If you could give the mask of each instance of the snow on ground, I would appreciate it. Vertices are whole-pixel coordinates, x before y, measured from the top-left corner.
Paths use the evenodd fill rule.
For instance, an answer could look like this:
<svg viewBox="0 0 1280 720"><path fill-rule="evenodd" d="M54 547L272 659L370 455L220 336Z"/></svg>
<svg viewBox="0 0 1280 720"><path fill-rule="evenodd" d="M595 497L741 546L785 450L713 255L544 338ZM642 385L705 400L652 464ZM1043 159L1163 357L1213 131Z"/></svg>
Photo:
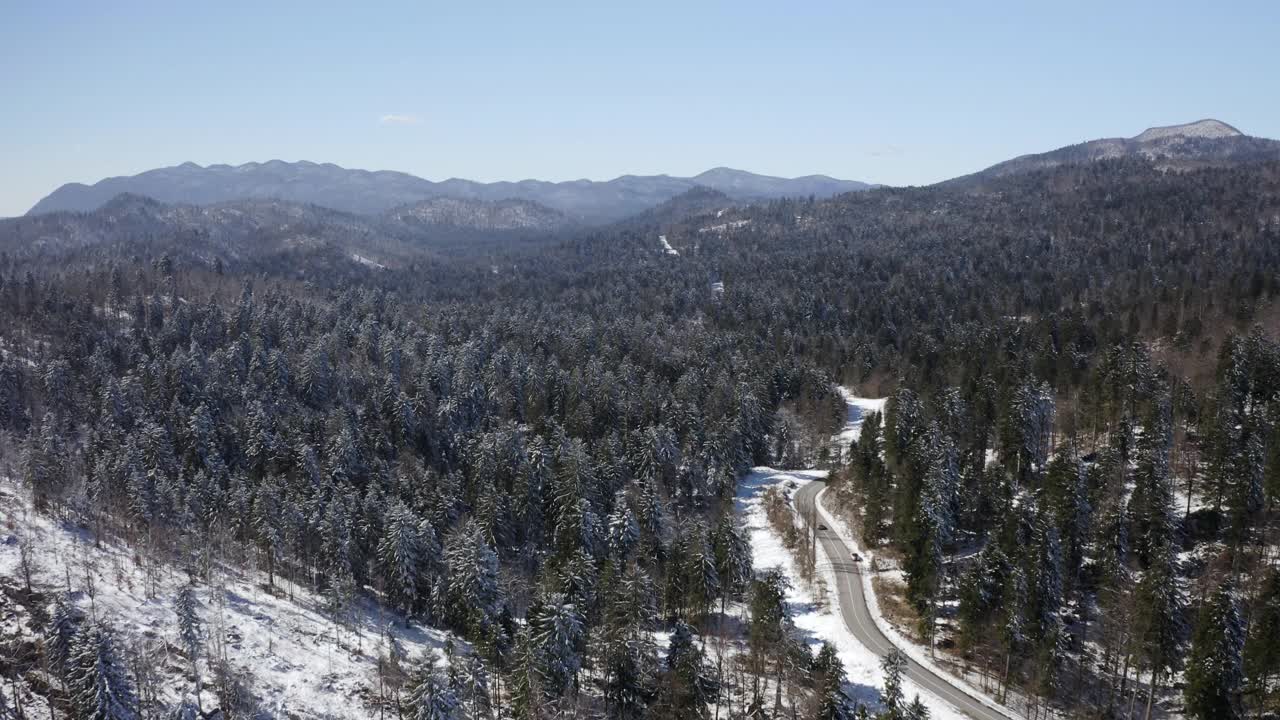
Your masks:
<svg viewBox="0 0 1280 720"><path fill-rule="evenodd" d="M1182 485L1175 488L1173 492L1174 498L1174 507L1178 514L1182 514L1189 511L1193 513L1203 510L1212 509L1216 506L1212 498L1206 497L1194 490L1189 504L1186 489L1186 485Z"/></svg>
<svg viewBox="0 0 1280 720"><path fill-rule="evenodd" d="M403 619L366 599L351 613L350 628L339 628L324 608L324 599L300 587L293 587L293 601L262 590L266 575L219 569L209 583L197 585L198 614L204 625L206 646L225 643L227 657L265 709L276 717L349 718L370 715L360 691L376 686L377 659L383 648L380 636L389 626L410 659L442 649L448 634L431 628L406 627ZM143 639L155 645L162 675L162 699L172 706L191 688L188 661L176 654L180 645L173 599L188 577L175 566L163 565L151 583L153 591L148 597L147 569L152 563L121 542L106 537L96 545L90 531L34 512L26 488L0 477L0 582L12 588L20 587L19 538L30 543L38 555L33 585L52 601L71 584L74 605L111 623L122 646ZM0 595L0 621L9 633L31 620ZM206 709L217 705L207 687L203 699ZM203 662L200 668L206 687L211 677ZM93 596L84 591L91 586L86 578L92 578Z"/></svg>
<svg viewBox="0 0 1280 720"><path fill-rule="evenodd" d="M757 466L740 482L735 504L750 539L756 571L779 567L791 585L786 596L792 621L806 643L815 653L825 639L835 646L847 673L849 696L861 703L879 709L879 692L884 679L880 666L880 657L861 644L847 628L838 610L833 571L824 556L818 565L829 593L825 603L820 604L812 591L801 578L794 559L768 521L763 504L764 494L770 487L781 486L790 498L798 488L814 480L826 478L826 472L818 470L786 471ZM954 708L922 690L909 679L904 679L904 689L908 697L919 694L935 720L949 720L963 718Z"/></svg>
<svg viewBox="0 0 1280 720"><path fill-rule="evenodd" d="M736 229L752 223L750 219L740 219L703 227L698 229L698 233L704 233L713 232L722 234L727 231Z"/></svg>
<svg viewBox="0 0 1280 720"><path fill-rule="evenodd" d="M679 256L679 251L674 248L669 242L666 235L659 235L658 238L660 243L663 247L666 254L675 256Z"/></svg>
<svg viewBox="0 0 1280 720"><path fill-rule="evenodd" d="M845 424L835 438L841 449L847 449L852 442L860 437L861 429L867 415L874 413L883 413L888 398L875 399L858 397L850 388L841 386L837 388L845 401L847 411Z"/></svg>
<svg viewBox="0 0 1280 720"><path fill-rule="evenodd" d="M386 269L386 266L371 259L358 254L352 253L351 258L352 260L360 264L377 269Z"/></svg>

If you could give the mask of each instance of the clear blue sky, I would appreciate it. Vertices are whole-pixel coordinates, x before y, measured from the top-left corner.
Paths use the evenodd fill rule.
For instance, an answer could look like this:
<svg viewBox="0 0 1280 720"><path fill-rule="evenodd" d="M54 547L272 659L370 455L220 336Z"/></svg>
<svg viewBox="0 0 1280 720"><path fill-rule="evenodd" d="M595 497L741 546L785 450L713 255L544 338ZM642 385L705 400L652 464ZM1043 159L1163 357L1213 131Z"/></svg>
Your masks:
<svg viewBox="0 0 1280 720"><path fill-rule="evenodd" d="M1216 117L1255 135L1280 137L1280 2L934 2L632 2L406 3L162 2L1 1L0 25L0 216L20 214L63 181L87 182L190 160L201 164L306 159L363 168L404 170L430 179L610 178L625 173L694 174L718 164L786 176L814 173L893 184L921 184L976 170L1008 157L1098 137L1136 134L1148 126Z"/></svg>

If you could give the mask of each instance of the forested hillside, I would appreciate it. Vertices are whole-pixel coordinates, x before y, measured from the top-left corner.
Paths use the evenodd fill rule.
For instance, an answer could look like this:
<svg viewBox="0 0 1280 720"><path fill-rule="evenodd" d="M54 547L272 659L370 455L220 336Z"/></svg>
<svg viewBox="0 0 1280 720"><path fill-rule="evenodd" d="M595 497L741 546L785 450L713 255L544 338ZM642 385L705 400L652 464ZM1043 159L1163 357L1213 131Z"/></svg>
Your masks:
<svg viewBox="0 0 1280 720"><path fill-rule="evenodd" d="M554 242L492 244L482 254L446 256L396 237L351 239L330 214L315 253L238 248L235 263L220 261L235 237L168 232L149 210L146 235L112 234L110 243L35 244L28 219L3 226L0 248L0 473L23 485L40 511L91 534L123 538L138 555L187 571L198 586L215 565L257 568L267 588L300 586L325 598L334 619L364 599L456 636L473 662L409 663L406 677L369 676L369 715L422 717L853 717L836 666L789 641L775 576L754 577L731 501L740 475L755 465L833 464L838 494L866 540L902 560L905 599L923 640L1072 718L1182 714L1209 719L1278 711L1280 608L1276 502L1280 494L1280 167L1271 161L1172 173L1133 157L1022 173L971 185L865 191L835 197L654 214L610 229L573 232ZM56 717L92 716L106 686L134 716L159 717L199 684L139 696L138 675L92 659L111 651L109 622L58 615L55 595L93 592L75 578L39 592L4 577L6 603L30 619L6 634L5 691L38 695ZM843 417L840 383L891 401L850 449L824 445ZM371 241L395 256L384 268L347 263L336 281L324 269ZM710 639L747 638L736 656L712 657ZM268 712L218 699L228 717ZM280 267L306 257L306 278ZM0 531L25 543L14 517Z"/></svg>

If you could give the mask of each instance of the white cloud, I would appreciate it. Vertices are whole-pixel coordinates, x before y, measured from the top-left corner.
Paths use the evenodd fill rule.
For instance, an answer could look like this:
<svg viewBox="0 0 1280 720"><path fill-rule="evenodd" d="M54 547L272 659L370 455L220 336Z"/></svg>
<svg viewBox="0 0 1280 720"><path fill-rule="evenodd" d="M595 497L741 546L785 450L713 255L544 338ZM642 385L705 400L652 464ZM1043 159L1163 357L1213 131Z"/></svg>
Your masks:
<svg viewBox="0 0 1280 720"><path fill-rule="evenodd" d="M410 114L385 114L379 117L379 124L384 126L389 125L415 125L421 123L421 118L416 115Z"/></svg>

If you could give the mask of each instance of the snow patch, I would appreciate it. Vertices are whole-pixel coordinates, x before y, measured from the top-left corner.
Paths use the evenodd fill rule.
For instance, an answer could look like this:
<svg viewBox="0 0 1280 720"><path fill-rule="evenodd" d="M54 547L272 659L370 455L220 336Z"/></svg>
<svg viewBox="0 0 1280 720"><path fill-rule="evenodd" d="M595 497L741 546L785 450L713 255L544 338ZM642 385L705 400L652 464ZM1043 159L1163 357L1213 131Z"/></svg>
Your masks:
<svg viewBox="0 0 1280 720"><path fill-rule="evenodd" d="M353 253L350 258L357 263L370 267L380 269L386 269L386 266L361 255Z"/></svg>
<svg viewBox="0 0 1280 720"><path fill-rule="evenodd" d="M751 223L750 219L741 219L703 227L698 229L698 233L707 233L709 232L722 233L742 227Z"/></svg>
<svg viewBox="0 0 1280 720"><path fill-rule="evenodd" d="M863 423L867 415L874 413L883 413L888 398L864 398L858 396L849 388L841 386L836 388L846 403L846 421L842 429L833 439L840 451L840 457L844 454L855 440L859 439Z"/></svg>

